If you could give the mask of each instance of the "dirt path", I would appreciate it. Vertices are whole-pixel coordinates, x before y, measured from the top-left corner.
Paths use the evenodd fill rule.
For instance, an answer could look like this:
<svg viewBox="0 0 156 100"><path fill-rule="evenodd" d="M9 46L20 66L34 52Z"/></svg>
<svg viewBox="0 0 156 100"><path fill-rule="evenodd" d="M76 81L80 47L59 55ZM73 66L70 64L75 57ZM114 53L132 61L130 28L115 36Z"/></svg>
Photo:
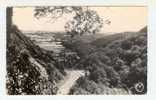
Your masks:
<svg viewBox="0 0 156 100"><path fill-rule="evenodd" d="M70 92L70 88L74 85L76 81L79 77L84 76L84 71L82 70L66 70L67 75L64 79L64 80L61 81L58 86L59 88L57 92L57 95L66 95Z"/></svg>

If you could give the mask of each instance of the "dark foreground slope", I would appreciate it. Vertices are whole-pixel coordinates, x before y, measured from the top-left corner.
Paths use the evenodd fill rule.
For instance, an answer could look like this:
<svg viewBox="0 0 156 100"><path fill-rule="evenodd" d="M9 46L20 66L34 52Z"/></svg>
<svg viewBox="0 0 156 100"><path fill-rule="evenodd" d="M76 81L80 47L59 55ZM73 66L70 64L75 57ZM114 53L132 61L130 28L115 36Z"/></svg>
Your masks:
<svg viewBox="0 0 156 100"><path fill-rule="evenodd" d="M118 33L119 38L113 39L111 39L105 38L100 39L100 46L98 41L97 40L95 44L94 42L94 49L90 54L86 55L84 59L81 58L81 60L78 66L76 67L80 67L86 70L86 77L83 77L78 80L76 85L72 87L70 94L123 94L127 93L136 94L145 94L147 91L147 31L139 31L141 32L136 32L134 35L133 33L129 36L125 38L123 36L119 36L119 34ZM105 39L112 40L106 44L102 42L102 39L104 39L103 41L107 41ZM98 46L95 45L97 44Z"/></svg>
<svg viewBox="0 0 156 100"><path fill-rule="evenodd" d="M57 62L57 61L54 60L52 56L52 52L49 52L42 49L36 45L19 31L16 26L13 26L11 30L10 37L7 42L7 84L6 82L7 93L11 95L18 94L26 94L30 95L35 94L55 94L57 89L56 85L57 81L63 78L64 74L64 69L59 66Z"/></svg>

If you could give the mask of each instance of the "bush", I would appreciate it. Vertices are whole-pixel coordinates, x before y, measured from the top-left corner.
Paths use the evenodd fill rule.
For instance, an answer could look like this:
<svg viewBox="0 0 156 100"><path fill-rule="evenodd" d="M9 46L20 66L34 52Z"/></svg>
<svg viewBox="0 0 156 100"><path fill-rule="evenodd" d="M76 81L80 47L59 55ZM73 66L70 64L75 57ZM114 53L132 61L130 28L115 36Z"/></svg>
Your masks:
<svg viewBox="0 0 156 100"><path fill-rule="evenodd" d="M103 68L99 68L99 66L97 69L90 72L90 77L89 75L90 78L88 79L95 81L97 83L103 83L108 84L107 79L107 75L104 69Z"/></svg>

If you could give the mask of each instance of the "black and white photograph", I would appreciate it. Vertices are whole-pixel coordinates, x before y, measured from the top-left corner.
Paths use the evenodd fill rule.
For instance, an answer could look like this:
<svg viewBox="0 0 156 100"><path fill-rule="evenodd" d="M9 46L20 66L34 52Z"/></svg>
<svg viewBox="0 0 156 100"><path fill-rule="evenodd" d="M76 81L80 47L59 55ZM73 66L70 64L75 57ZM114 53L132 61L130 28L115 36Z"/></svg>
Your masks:
<svg viewBox="0 0 156 100"><path fill-rule="evenodd" d="M146 6L11 6L6 8L6 78L6 94L9 95L144 95L148 92L147 83L148 76L147 56L147 30L148 26L147 21L148 11Z"/></svg>

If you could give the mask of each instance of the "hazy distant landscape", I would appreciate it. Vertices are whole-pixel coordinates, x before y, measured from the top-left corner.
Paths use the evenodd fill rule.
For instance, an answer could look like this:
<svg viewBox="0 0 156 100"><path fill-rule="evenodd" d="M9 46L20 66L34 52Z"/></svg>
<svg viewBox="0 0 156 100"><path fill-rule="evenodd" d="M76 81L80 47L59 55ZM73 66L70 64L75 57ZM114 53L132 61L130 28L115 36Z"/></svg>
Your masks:
<svg viewBox="0 0 156 100"><path fill-rule="evenodd" d="M62 32L46 31L24 31L20 30L18 26L14 25L10 22L8 17L7 38L7 67L6 86L7 94L12 95L90 95L94 94L101 95L122 95L143 94L147 94L147 27L146 25L136 31L132 30L132 31L105 33L99 31L103 24L100 18L97 13L99 11L86 10L82 7L68 7L70 8L62 7L40 7L36 9L36 16L42 14L44 10L46 11L54 9L58 9L71 13L72 9L76 14L72 23L67 23L66 27L67 31ZM77 23L75 27L73 23ZM10 13L11 10L6 10ZM108 25L112 22L107 22Z"/></svg>

